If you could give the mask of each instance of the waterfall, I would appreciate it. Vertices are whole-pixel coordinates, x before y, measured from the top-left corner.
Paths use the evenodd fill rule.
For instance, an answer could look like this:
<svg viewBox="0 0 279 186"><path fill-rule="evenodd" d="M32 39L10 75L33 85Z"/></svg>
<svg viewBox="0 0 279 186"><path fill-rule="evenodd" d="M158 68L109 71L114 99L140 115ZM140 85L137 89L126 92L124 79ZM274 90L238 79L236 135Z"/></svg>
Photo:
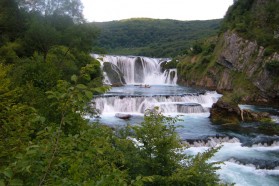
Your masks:
<svg viewBox="0 0 279 186"><path fill-rule="evenodd" d="M168 69L170 70L165 70L164 73L164 77L166 77L165 82L167 84L171 84L176 83L178 78L177 75L177 69Z"/></svg>
<svg viewBox="0 0 279 186"><path fill-rule="evenodd" d="M104 96L96 97L92 102L95 108L98 109L101 114L108 113L124 112L127 113L144 113L146 109L150 109L158 106L163 113L200 113L209 112L209 107L219 99L216 97L216 93L212 92L213 93L199 94L180 95L178 96L173 95L171 96L158 96L160 95L154 96Z"/></svg>
<svg viewBox="0 0 279 186"><path fill-rule="evenodd" d="M204 152L211 147L223 146L208 162L225 162L221 165L221 169L217 172L221 179L229 183L234 182L238 185L278 185L279 167L278 155L279 145L279 137L264 135L252 132L248 134L246 129L243 131L236 128L225 130L227 125L221 126L212 124L209 118L209 110L212 106L222 95L215 92L196 88L169 85L176 84L177 78L177 73L176 69L172 69L162 70L161 65L169 60L143 57L108 56L92 55L101 63L103 70L107 68L111 71L104 72L104 76L107 83L114 84L112 80L116 79L129 85L121 86L113 86L109 91L102 95L95 96L92 101L92 107L99 111L101 117L91 118L93 120L116 128L128 124L139 124L144 120L143 115L147 109L158 107L164 115L178 116L181 120L176 123L180 127L176 129L182 140L181 144L188 148L182 149L185 154L190 155L194 155L200 152ZM271 111L276 115L272 118L279 123L278 110L276 109ZM137 86L140 84L151 84L151 87ZM240 105L241 108L252 108L248 105ZM256 111L264 108L255 107ZM126 119L118 116L128 116Z"/></svg>
<svg viewBox="0 0 279 186"><path fill-rule="evenodd" d="M161 64L164 62L168 62L171 60L167 58L154 58L135 56L121 56L103 55L93 54L92 56L96 59L100 61L101 64L108 62L118 67L121 72L122 73L127 84L148 84L155 85L172 84L172 85L176 84L177 78L177 73L176 69L169 69L162 72Z"/></svg>

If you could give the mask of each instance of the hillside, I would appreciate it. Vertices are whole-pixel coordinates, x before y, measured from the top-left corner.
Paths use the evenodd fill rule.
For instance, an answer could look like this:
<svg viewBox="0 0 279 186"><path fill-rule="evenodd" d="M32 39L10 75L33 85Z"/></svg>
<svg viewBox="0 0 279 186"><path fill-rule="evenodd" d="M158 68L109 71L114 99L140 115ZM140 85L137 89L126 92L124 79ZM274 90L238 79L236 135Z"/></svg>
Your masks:
<svg viewBox="0 0 279 186"><path fill-rule="evenodd" d="M221 34L217 37L209 39L197 46L201 50L192 50L189 55L179 58L180 62L178 65L179 73L179 83L185 85L198 86L216 89L226 95L226 99L235 102L279 105L279 80L278 76L279 72L279 38L278 34L279 24L279 0L238 0L229 9L222 25Z"/></svg>
<svg viewBox="0 0 279 186"><path fill-rule="evenodd" d="M108 53L112 54L133 55L140 55L154 57L172 57L184 53L194 42L216 34L219 29L219 27L221 20L195 21L160 20L159 19L138 18L134 19L130 19L118 21L104 22L96 22L91 23L101 29L101 33L99 39L98 47L106 49Z"/></svg>

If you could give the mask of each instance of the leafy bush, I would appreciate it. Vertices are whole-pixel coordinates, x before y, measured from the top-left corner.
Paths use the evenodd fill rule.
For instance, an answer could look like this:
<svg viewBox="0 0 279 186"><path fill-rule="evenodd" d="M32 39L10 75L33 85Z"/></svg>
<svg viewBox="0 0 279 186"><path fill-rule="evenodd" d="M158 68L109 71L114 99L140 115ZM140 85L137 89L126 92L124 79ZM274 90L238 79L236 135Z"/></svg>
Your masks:
<svg viewBox="0 0 279 186"><path fill-rule="evenodd" d="M264 56L269 56L275 52L274 48L270 47L267 47L264 51Z"/></svg>
<svg viewBox="0 0 279 186"><path fill-rule="evenodd" d="M210 55L209 54L213 53L214 50L216 46L216 44L212 43L211 43L207 46L206 47L204 50L204 54L206 55Z"/></svg>
<svg viewBox="0 0 279 186"><path fill-rule="evenodd" d="M170 61L171 62L164 63L160 66L164 69L170 69L177 68L178 62L179 64L178 60L174 59Z"/></svg>
<svg viewBox="0 0 279 186"><path fill-rule="evenodd" d="M201 44L195 43L192 48L192 54L196 55L201 53L203 50Z"/></svg>
<svg viewBox="0 0 279 186"><path fill-rule="evenodd" d="M210 62L210 58L208 56L204 56L201 61L201 64L204 65L208 64Z"/></svg>

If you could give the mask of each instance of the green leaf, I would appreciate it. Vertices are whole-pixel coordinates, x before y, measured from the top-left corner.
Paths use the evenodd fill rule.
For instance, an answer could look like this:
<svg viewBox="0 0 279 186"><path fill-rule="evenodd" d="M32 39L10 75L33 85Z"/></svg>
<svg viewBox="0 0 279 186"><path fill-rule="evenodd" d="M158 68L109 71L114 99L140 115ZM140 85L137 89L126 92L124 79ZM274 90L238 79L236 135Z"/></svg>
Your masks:
<svg viewBox="0 0 279 186"><path fill-rule="evenodd" d="M30 165L25 168L28 173L31 173L30 168L32 167Z"/></svg>
<svg viewBox="0 0 279 186"><path fill-rule="evenodd" d="M10 181L10 185L13 186L22 186L23 185L23 181L18 179L14 179Z"/></svg>
<svg viewBox="0 0 279 186"><path fill-rule="evenodd" d="M154 177L152 176L146 176L142 178L142 181L147 182L153 182L154 181Z"/></svg>
<svg viewBox="0 0 279 186"><path fill-rule="evenodd" d="M71 81L72 81L76 83L78 79L78 78L75 74L71 76Z"/></svg>
<svg viewBox="0 0 279 186"><path fill-rule="evenodd" d="M76 87L79 89L87 89L87 87L83 84L78 84Z"/></svg>
<svg viewBox="0 0 279 186"><path fill-rule="evenodd" d="M90 99L93 98L93 93L90 91L85 91L85 93L86 97Z"/></svg>
<svg viewBox="0 0 279 186"><path fill-rule="evenodd" d="M0 180L0 186L5 186L4 180Z"/></svg>
<svg viewBox="0 0 279 186"><path fill-rule="evenodd" d="M6 177L11 178L13 175L13 173L11 169L10 168L6 168L3 173Z"/></svg>
<svg viewBox="0 0 279 186"><path fill-rule="evenodd" d="M28 155L35 154L38 152L35 150L28 150L26 154Z"/></svg>
<svg viewBox="0 0 279 186"><path fill-rule="evenodd" d="M97 150L97 151L99 154L103 154L104 153L103 150L102 151L99 147Z"/></svg>

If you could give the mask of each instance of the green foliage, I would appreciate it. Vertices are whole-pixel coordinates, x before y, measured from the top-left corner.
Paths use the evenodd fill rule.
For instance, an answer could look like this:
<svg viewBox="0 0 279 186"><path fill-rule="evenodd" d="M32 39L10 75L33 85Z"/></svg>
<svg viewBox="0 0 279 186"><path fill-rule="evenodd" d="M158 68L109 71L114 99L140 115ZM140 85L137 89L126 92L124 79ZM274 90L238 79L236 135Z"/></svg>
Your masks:
<svg viewBox="0 0 279 186"><path fill-rule="evenodd" d="M99 33L99 30L95 27L93 25L87 24L80 24L76 25L72 25L65 30L61 40L62 40L62 44L70 47L71 48L77 48L77 49L82 51L89 52L92 50L93 46L96 42L95 40L96 40Z"/></svg>
<svg viewBox="0 0 279 186"><path fill-rule="evenodd" d="M87 53L91 51L99 32L98 29L89 24L84 23L82 16L82 8L80 0L74 0L70 1L66 0L53 0L47 1L41 0L32 2L23 0L18 1L16 0L2 0L0 5L1 9L0 18L0 31L1 35L0 40L0 47L5 46L2 50L3 53L6 49L9 53L16 52L15 54L21 57L24 56L32 56L36 51L44 56L44 60L46 60L49 51L54 47L58 45L62 45L69 48L69 50L79 50ZM14 48L15 44L19 44L24 48L19 52ZM9 64L14 62L13 59L6 58ZM11 43L15 43L12 47Z"/></svg>
<svg viewBox="0 0 279 186"><path fill-rule="evenodd" d="M195 156L191 158L185 160L183 164L183 168L178 170L170 177L170 181L171 185L218 185L219 181L220 181L216 172L219 169L218 164L220 164L220 162L214 162L208 163L209 159L213 157L214 155L221 147L216 148L207 150L203 153L199 153Z"/></svg>
<svg viewBox="0 0 279 186"><path fill-rule="evenodd" d="M72 1L64 0L47 0L49 1L41 0L32 1L26 0L19 0L19 6L27 11L31 11L38 12L43 15L47 16L52 15L57 15L68 16L77 23L79 22L83 22L84 21L83 16L83 8L82 4L80 0L70 0Z"/></svg>
<svg viewBox="0 0 279 186"><path fill-rule="evenodd" d="M63 77L65 78L63 79L70 80L70 75L77 73L79 68L78 69L78 64L76 60L76 57L71 53L67 47L61 46L56 46L58 47L53 47L49 52L49 54L46 59L46 63L55 66L60 73L62 78Z"/></svg>
<svg viewBox="0 0 279 186"><path fill-rule="evenodd" d="M224 31L229 29L237 31L242 37L252 40L256 40L259 44L265 47L269 47L269 51L274 50L279 50L278 46L279 39L275 36L279 28L279 1L275 0L264 1L260 3L256 3L259 1L251 0L238 0L230 7L225 17L224 21L222 25L222 30ZM264 54L268 56L268 53Z"/></svg>
<svg viewBox="0 0 279 186"><path fill-rule="evenodd" d="M13 41L17 38L22 35L22 31L23 31L25 27L24 22L24 17L22 13L18 8L16 1L17 0L1 0L0 3L0 46L2 46L4 42L9 41Z"/></svg>
<svg viewBox="0 0 279 186"><path fill-rule="evenodd" d="M8 42L0 48L0 61L5 64L13 64L19 61L19 57L17 53L21 50L21 45L17 42Z"/></svg>
<svg viewBox="0 0 279 186"><path fill-rule="evenodd" d="M172 60L166 63L161 64L161 67L164 69L170 69L177 68L177 66L179 62L177 59L172 59Z"/></svg>
<svg viewBox="0 0 279 186"><path fill-rule="evenodd" d="M263 132L265 132L271 134L279 134L279 125L273 122L273 121L267 120L269 121L261 121L261 123L259 127L259 129Z"/></svg>
<svg viewBox="0 0 279 186"><path fill-rule="evenodd" d="M83 78L90 82L90 73L93 66L89 64L82 68L78 76L74 74L71 79L72 83L63 80L59 80L55 89L47 92L50 107L48 108L56 117L46 119L37 115L36 110L16 102L17 92L9 90L10 81L6 77L8 72L3 68L0 69L1 83L6 87L0 87L1 98L1 103L5 104L1 113L4 117L1 116L1 138L0 145L1 153L0 160L1 164L0 169L0 178L7 184L14 184L15 181L22 185L39 184L45 184L50 185L86 183L93 184L102 179L102 176L114 176L113 182L125 183L124 178L125 172L119 171L113 164L113 157L115 157L115 162L121 161L111 146L112 131L104 127L89 126L82 116L86 113L95 114L88 105L93 96L94 88L90 88L83 84L79 83ZM96 162L94 156L103 159ZM9 96L10 103L5 101ZM86 174L89 170L94 172ZM97 86L98 91L102 90Z"/></svg>
<svg viewBox="0 0 279 186"><path fill-rule="evenodd" d="M268 56L272 55L275 51L272 47L267 47L264 51L264 56Z"/></svg>
<svg viewBox="0 0 279 186"><path fill-rule="evenodd" d="M8 76L9 68L0 65L0 119L0 153L0 181L3 177L3 175L12 183L17 181L12 179L13 175L13 171L9 168L4 168L15 160L16 156L20 153L25 150L28 145L29 140L31 140L35 129L35 124L39 124L43 119L38 116L35 109L23 103L20 103L20 97L23 95L19 88L12 88L12 83Z"/></svg>
<svg viewBox="0 0 279 186"><path fill-rule="evenodd" d="M171 174L177 167L178 160L181 155L175 151L177 149L181 147L179 141L179 137L175 131L176 127L173 125L177 122L177 118L165 117L156 109L154 110L147 110L144 118L144 122L139 126L134 127L135 132L135 136L139 143L144 144L139 148L141 148L140 153L142 168L142 174L146 176L156 175L167 176Z"/></svg>
<svg viewBox="0 0 279 186"><path fill-rule="evenodd" d="M166 20L144 19L130 19L126 20L100 23L92 23L101 29L98 46L107 49L109 53L117 54L150 56L153 57L173 57L183 53L196 41L215 34L219 26L220 20L200 21L186 21Z"/></svg>
<svg viewBox="0 0 279 186"><path fill-rule="evenodd" d="M180 119L163 116L157 108L146 111L143 122L140 125L126 128L121 134L122 139L126 139L126 135L131 135L137 140L132 142L122 140L118 147L120 150L124 149L125 165L128 169L128 173L134 180L138 175L142 175L142 181L147 185L217 185L219 181L218 175L215 172L218 168L215 163L208 163L208 161L218 149L211 149L205 152L192 157L186 155L181 152L181 148L182 148L178 134L176 132L177 126L174 124Z"/></svg>
<svg viewBox="0 0 279 186"><path fill-rule="evenodd" d="M45 60L50 49L55 45L59 43L59 37L60 39L59 33L56 31L57 30L48 24L40 22L34 21L36 22L33 22L27 32L26 31L25 40L26 44L32 49L30 50L37 50L37 51L42 53L44 57L44 61Z"/></svg>
<svg viewBox="0 0 279 186"><path fill-rule="evenodd" d="M203 50L200 44L196 43L195 43L192 48L192 54L196 55L201 53Z"/></svg>

